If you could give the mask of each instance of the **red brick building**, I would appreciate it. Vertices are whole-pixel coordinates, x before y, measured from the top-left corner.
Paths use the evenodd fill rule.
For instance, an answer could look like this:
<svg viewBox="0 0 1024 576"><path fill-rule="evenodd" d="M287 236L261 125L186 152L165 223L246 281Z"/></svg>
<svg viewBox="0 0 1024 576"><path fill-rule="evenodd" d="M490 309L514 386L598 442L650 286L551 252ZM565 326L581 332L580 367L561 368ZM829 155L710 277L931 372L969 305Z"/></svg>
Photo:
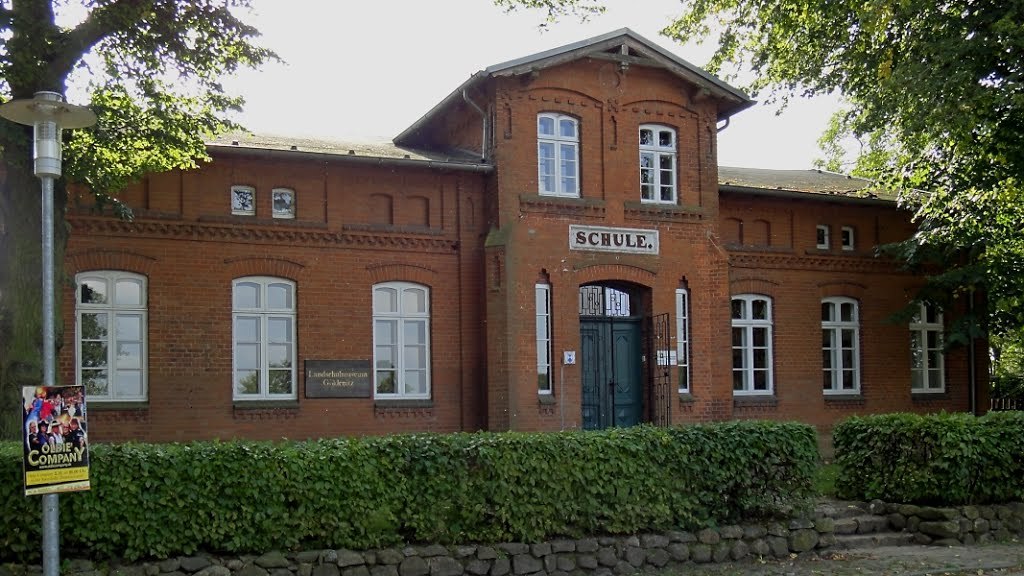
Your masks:
<svg viewBox="0 0 1024 576"><path fill-rule="evenodd" d="M280 138L232 137L209 144L212 162L197 170L150 175L121 196L136 212L132 222L72 209L66 259L65 340L61 355L64 380L88 386L91 436L101 440L178 440L240 437L273 439L415 431L540 430L679 423L736 418L798 419L827 431L837 419L861 412L970 410L985 378L984 354L942 353L943 317L929 306L909 324L888 320L908 302L920 280L873 254L873 246L907 237L913 227L892 201L861 190L867 183L829 173L718 168L716 137L732 115L753 104L744 94L630 31L623 30L489 68L474 75L387 146L366 146Z"/></svg>

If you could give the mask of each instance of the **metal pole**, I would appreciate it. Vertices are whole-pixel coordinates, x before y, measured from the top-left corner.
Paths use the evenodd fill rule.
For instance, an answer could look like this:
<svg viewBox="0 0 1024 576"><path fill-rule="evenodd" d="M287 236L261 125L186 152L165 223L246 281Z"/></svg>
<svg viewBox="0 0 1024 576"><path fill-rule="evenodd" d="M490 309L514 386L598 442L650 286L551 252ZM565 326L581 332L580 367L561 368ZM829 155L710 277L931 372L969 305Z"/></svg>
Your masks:
<svg viewBox="0 0 1024 576"><path fill-rule="evenodd" d="M54 310L55 300L54 277L54 178L49 176L41 176L42 186L42 283L43 347L43 386L55 386L55 340L56 336ZM54 493L42 495L43 535L43 576L58 576L60 562L59 539L59 495Z"/></svg>

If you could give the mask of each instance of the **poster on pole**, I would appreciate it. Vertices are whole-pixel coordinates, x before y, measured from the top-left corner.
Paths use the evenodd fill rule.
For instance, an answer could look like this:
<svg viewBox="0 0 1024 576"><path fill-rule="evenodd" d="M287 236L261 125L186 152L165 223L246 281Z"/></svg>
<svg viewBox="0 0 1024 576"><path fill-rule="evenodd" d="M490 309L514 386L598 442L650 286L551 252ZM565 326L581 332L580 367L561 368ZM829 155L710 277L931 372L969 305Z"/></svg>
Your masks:
<svg viewBox="0 0 1024 576"><path fill-rule="evenodd" d="M84 386L25 386L22 391L23 408L24 483L26 496L53 493L88 490L90 486L87 433L88 429Z"/></svg>

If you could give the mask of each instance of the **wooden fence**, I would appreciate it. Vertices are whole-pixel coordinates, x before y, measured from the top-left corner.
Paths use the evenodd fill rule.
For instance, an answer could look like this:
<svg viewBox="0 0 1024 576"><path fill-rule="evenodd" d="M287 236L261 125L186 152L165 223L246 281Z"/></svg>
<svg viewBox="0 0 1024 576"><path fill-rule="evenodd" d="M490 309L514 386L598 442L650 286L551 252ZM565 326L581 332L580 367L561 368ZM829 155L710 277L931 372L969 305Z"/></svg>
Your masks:
<svg viewBox="0 0 1024 576"><path fill-rule="evenodd" d="M990 411L1009 411L1024 410L1024 401L1016 398L990 398Z"/></svg>

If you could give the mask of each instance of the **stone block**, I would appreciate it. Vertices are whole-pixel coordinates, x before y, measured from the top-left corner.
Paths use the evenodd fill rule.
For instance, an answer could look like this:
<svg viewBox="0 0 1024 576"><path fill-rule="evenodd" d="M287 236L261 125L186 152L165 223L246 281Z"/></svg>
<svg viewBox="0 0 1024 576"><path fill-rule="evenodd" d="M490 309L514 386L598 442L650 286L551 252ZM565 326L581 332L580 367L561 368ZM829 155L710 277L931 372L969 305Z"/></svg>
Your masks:
<svg viewBox="0 0 1024 576"><path fill-rule="evenodd" d="M717 530L709 528L704 528L696 535L700 543L710 545L714 545L720 543L721 537Z"/></svg>
<svg viewBox="0 0 1024 576"><path fill-rule="evenodd" d="M796 518L789 521L788 528L791 530L797 530L810 529L814 528L814 523L812 519L808 518Z"/></svg>
<svg viewBox="0 0 1024 576"><path fill-rule="evenodd" d="M943 521L922 521L918 528L919 532L937 539L950 538L958 538L960 533L959 522L948 520Z"/></svg>
<svg viewBox="0 0 1024 576"><path fill-rule="evenodd" d="M788 557L790 552L788 540L786 537L774 536L768 536L767 541L770 549L773 556L777 558L784 558Z"/></svg>
<svg viewBox="0 0 1024 576"><path fill-rule="evenodd" d="M529 554L517 554L512 557L512 570L515 575L519 576L540 571L544 569L543 561Z"/></svg>
<svg viewBox="0 0 1024 576"><path fill-rule="evenodd" d="M234 576L268 576L268 571L262 567L253 563L243 565L241 569L234 571ZM332 576L325 574L319 574L316 576Z"/></svg>
<svg viewBox="0 0 1024 576"><path fill-rule="evenodd" d="M592 570L596 569L599 565L597 558L593 555L589 554L581 554L576 557L576 561L578 565L581 569L588 570Z"/></svg>
<svg viewBox="0 0 1024 576"><path fill-rule="evenodd" d="M771 555L771 549L764 538L759 538L752 541L750 545L751 551L755 556L764 557Z"/></svg>
<svg viewBox="0 0 1024 576"><path fill-rule="evenodd" d="M398 569L400 576L426 576L430 571L429 566L424 558L417 556L411 556L405 558L400 564Z"/></svg>
<svg viewBox="0 0 1024 576"><path fill-rule="evenodd" d="M510 556L529 553L529 545L522 543L502 543L497 545L497 548L503 551Z"/></svg>
<svg viewBox="0 0 1024 576"><path fill-rule="evenodd" d="M542 558L543 563L545 572L549 573L553 572L557 570L557 559L556 555L552 554L548 554Z"/></svg>
<svg viewBox="0 0 1024 576"><path fill-rule="evenodd" d="M767 529L761 525L748 525L743 527L743 539L752 540L762 538L767 535Z"/></svg>
<svg viewBox="0 0 1024 576"><path fill-rule="evenodd" d="M370 570L371 576L399 576L398 569L396 565L376 565ZM484 576L483 574L478 576Z"/></svg>
<svg viewBox="0 0 1024 576"><path fill-rule="evenodd" d="M188 573L194 573L212 565L210 559L204 556L191 556L181 558L179 562L179 566L182 571Z"/></svg>
<svg viewBox="0 0 1024 576"><path fill-rule="evenodd" d="M662 548L646 549L646 554L645 563L658 568L666 566L670 560L669 552Z"/></svg>
<svg viewBox="0 0 1024 576"><path fill-rule="evenodd" d="M639 546L643 548L663 548L669 544L669 539L667 536L655 534L645 534L640 536L639 541Z"/></svg>
<svg viewBox="0 0 1024 576"><path fill-rule="evenodd" d="M463 565L457 560L449 556L438 556L429 558L428 562L431 576L460 576L463 572Z"/></svg>
<svg viewBox="0 0 1024 576"><path fill-rule="evenodd" d="M254 562L257 566L268 569L277 568L285 568L289 566L289 561L280 551L271 551L257 557Z"/></svg>
<svg viewBox="0 0 1024 576"><path fill-rule="evenodd" d="M980 517L980 512L976 506L962 506L961 511L962 515L966 518L973 521Z"/></svg>
<svg viewBox="0 0 1024 576"><path fill-rule="evenodd" d="M666 550L673 560L677 562L686 562L690 557L690 548L686 543L676 542L666 547Z"/></svg>
<svg viewBox="0 0 1024 576"><path fill-rule="evenodd" d="M552 552L557 553L573 552L576 551L576 544L574 540L560 539L551 542Z"/></svg>
<svg viewBox="0 0 1024 576"><path fill-rule="evenodd" d="M982 518L978 518L973 521L971 530L977 534L981 534L989 532L990 527L990 523L988 519Z"/></svg>
<svg viewBox="0 0 1024 576"><path fill-rule="evenodd" d="M639 547L630 546L625 549L623 557L630 564L638 568L643 565L646 557L646 553L645 550Z"/></svg>
<svg viewBox="0 0 1024 576"><path fill-rule="evenodd" d="M623 560L616 563L616 564L612 569L614 574L620 576L624 576L636 573L639 569L628 562Z"/></svg>
<svg viewBox="0 0 1024 576"><path fill-rule="evenodd" d="M536 543L530 545L530 554L536 557L540 558L548 555L552 553L552 548L550 543L542 542L544 543Z"/></svg>
<svg viewBox="0 0 1024 576"><path fill-rule="evenodd" d="M474 558L466 563L465 572L474 576L485 576L489 573L491 566L490 562Z"/></svg>
<svg viewBox="0 0 1024 576"><path fill-rule="evenodd" d="M511 563L508 557L503 557L501 558L496 558L491 565L491 569L490 576L507 576L511 571Z"/></svg>
<svg viewBox="0 0 1024 576"><path fill-rule="evenodd" d="M389 565L398 565L404 560L405 556L399 550L392 548L378 550L376 555L378 563Z"/></svg>
<svg viewBox="0 0 1024 576"><path fill-rule="evenodd" d="M337 551L337 560L336 564L341 568L363 565L365 564L365 559L362 554L351 550L342 549Z"/></svg>
<svg viewBox="0 0 1024 576"><path fill-rule="evenodd" d="M453 549L453 553L454 557L461 559L468 558L475 556L477 552L477 547L472 545L468 546L458 546Z"/></svg>
<svg viewBox="0 0 1024 576"><path fill-rule="evenodd" d="M597 559L599 564L604 566L611 567L617 563L619 559L614 548L607 546L602 546L597 552Z"/></svg>
<svg viewBox="0 0 1024 576"><path fill-rule="evenodd" d="M556 570L567 572L571 572L576 569L577 565L576 558L571 554L561 554L556 557Z"/></svg>
<svg viewBox="0 0 1024 576"><path fill-rule="evenodd" d="M818 540L818 532L809 529L795 530L790 536L788 540L788 545L791 550L795 552L805 552L813 549L817 546Z"/></svg>
<svg viewBox="0 0 1024 576"><path fill-rule="evenodd" d="M726 541L721 541L712 547L712 560L717 563L725 562L730 559L731 543Z"/></svg>
<svg viewBox="0 0 1024 576"><path fill-rule="evenodd" d="M712 549L710 545L699 543L691 546L690 549L690 558L696 563L701 564L710 562L712 558Z"/></svg>
<svg viewBox="0 0 1024 576"><path fill-rule="evenodd" d="M854 518L843 518L835 520L833 530L834 534L844 535L856 533L858 526L857 520Z"/></svg>
<svg viewBox="0 0 1024 576"><path fill-rule="evenodd" d="M892 513L887 516L887 520L890 527L895 530L900 531L904 529L907 524L907 517L897 512L896 513Z"/></svg>
<svg viewBox="0 0 1024 576"><path fill-rule="evenodd" d="M815 521L813 527L817 532L822 533L830 533L834 532L835 522L833 518L828 517L824 517Z"/></svg>
<svg viewBox="0 0 1024 576"><path fill-rule="evenodd" d="M730 551L730 558L735 561L741 560L750 555L750 547L742 540L735 540L731 542Z"/></svg>
<svg viewBox="0 0 1024 576"><path fill-rule="evenodd" d="M599 545L596 539L590 538L577 540L575 543L576 550L579 552L588 553L597 552L599 548Z"/></svg>
<svg viewBox="0 0 1024 576"><path fill-rule="evenodd" d="M669 538L671 542L682 543L692 543L697 541L697 537L693 533L685 531L671 531L666 534Z"/></svg>

